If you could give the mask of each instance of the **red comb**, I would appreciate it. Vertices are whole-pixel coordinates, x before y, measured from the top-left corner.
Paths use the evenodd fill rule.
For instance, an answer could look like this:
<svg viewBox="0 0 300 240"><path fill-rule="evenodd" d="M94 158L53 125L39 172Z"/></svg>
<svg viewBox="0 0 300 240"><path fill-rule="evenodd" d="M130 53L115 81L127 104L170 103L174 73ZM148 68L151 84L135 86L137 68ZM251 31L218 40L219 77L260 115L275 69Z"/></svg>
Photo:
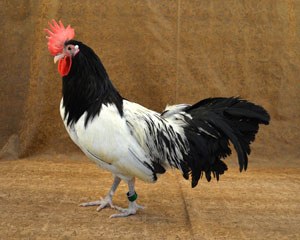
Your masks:
<svg viewBox="0 0 300 240"><path fill-rule="evenodd" d="M55 56L56 55L62 52L64 45L65 42L74 38L75 34L74 29L69 26L71 25L67 25L66 29L60 20L58 24L53 18L52 23L50 22L48 23L51 30L47 29L45 29L46 33L48 34L47 39L48 37L48 49L51 54Z"/></svg>

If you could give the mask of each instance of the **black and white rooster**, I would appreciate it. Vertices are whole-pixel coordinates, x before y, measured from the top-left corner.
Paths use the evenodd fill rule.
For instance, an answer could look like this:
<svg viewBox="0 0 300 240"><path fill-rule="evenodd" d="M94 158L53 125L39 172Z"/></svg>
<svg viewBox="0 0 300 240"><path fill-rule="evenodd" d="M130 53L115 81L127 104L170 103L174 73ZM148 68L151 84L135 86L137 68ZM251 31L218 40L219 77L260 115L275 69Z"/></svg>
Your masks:
<svg viewBox="0 0 300 240"><path fill-rule="evenodd" d="M62 23L54 20L49 25L51 30L45 29L48 35L48 49L54 57L54 62L58 62L58 70L62 78L62 91L63 95L60 106L60 112L66 128L72 140L87 156L99 166L111 172L114 176L112 187L105 198L98 201L80 204L83 206L98 205L97 211L108 206L120 210L121 213L112 215L111 217L122 217L135 214L140 207L136 202L137 196L135 189L135 178L152 183L169 168L176 168L181 171L185 179L191 178L191 184L194 188L203 174L209 182L212 176L217 178L227 170L226 164L221 160L230 155L229 141L233 144L238 156L240 171L246 170L250 151L250 143L254 140L260 124L268 124L270 119L269 115L262 107L238 98L211 98L203 100L193 105L183 104L167 107L163 113L158 113L123 98L112 84L106 71L99 58L92 49L81 42L73 40L75 34L73 29L69 26L65 28ZM129 188L127 195L129 202L129 207L125 209L113 206L112 198L121 180L125 181Z"/></svg>

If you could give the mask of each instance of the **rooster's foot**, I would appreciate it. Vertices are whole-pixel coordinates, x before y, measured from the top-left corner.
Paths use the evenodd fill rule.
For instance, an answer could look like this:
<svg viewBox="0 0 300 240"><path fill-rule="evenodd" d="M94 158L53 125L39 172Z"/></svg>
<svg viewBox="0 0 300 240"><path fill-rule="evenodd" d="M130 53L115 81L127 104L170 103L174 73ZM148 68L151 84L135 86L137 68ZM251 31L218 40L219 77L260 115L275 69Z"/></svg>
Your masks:
<svg viewBox="0 0 300 240"><path fill-rule="evenodd" d="M104 199L102 198L99 200L91 202L82 203L78 206L86 207L91 206L98 206L97 211L99 211L103 209L104 208L109 207L115 209L113 208L117 208L117 207L113 205L112 200L112 198L110 196L106 196Z"/></svg>
<svg viewBox="0 0 300 240"><path fill-rule="evenodd" d="M139 205L134 201L129 203L129 207L127 208L123 208L115 206L114 208L120 211L122 213L116 214L114 214L110 216L110 218L125 217L132 215L135 215L138 209L144 209L144 207Z"/></svg>

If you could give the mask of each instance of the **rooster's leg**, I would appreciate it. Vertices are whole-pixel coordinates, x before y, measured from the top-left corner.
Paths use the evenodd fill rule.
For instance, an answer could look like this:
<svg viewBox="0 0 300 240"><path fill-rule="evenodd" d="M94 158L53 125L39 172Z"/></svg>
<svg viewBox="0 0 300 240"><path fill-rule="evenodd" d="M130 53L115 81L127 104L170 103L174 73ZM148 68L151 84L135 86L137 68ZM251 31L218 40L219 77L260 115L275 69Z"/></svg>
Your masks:
<svg viewBox="0 0 300 240"><path fill-rule="evenodd" d="M91 206L99 206L97 209L97 211L99 211L104 208L108 206L112 207L110 208L115 208L115 207L112 202L112 198L121 180L119 177L115 176L114 179L114 181L110 190L107 195L104 199L102 198L99 200L91 202L83 203L82 203L79 205L84 207Z"/></svg>
<svg viewBox="0 0 300 240"><path fill-rule="evenodd" d="M124 209L125 208L116 207L114 208L120 211L122 213L116 214L114 214L110 216L111 218L120 217L127 217L127 216L136 214L136 213L138 209L142 209L145 208L141 206L136 203L137 193L136 195L134 184L135 186L135 178L129 180L128 183L129 192L127 194L129 202L129 207Z"/></svg>

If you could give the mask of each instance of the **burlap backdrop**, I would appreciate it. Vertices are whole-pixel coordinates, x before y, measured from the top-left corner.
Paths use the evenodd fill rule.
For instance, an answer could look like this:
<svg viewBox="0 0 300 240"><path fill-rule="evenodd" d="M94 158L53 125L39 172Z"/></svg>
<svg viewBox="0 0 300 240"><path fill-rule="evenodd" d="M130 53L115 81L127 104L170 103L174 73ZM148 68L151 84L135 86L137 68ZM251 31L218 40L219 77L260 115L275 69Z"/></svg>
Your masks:
<svg viewBox="0 0 300 240"><path fill-rule="evenodd" d="M111 78L124 97L158 111L162 110L165 105L184 102L191 103L207 97L222 96L241 96L264 106L270 112L272 119L271 125L262 129L253 147L255 156L266 159L270 162L280 162L284 164L299 157L300 136L299 131L300 49L300 2L291 0L281 1L272 0L254 1L213 1L209 0L193 1L154 1L129 1L113 0L93 1L15 0L6 1L0 0L0 14L1 38L0 49L1 63L0 68L1 76L1 127L0 146L2 158L28 157L37 154L46 154L69 153L78 151L67 135L59 115L59 104L61 96L61 80L51 57L47 50L44 29L50 19L62 19L65 24L71 24L76 30L76 39L82 41L94 49L101 58Z"/></svg>

